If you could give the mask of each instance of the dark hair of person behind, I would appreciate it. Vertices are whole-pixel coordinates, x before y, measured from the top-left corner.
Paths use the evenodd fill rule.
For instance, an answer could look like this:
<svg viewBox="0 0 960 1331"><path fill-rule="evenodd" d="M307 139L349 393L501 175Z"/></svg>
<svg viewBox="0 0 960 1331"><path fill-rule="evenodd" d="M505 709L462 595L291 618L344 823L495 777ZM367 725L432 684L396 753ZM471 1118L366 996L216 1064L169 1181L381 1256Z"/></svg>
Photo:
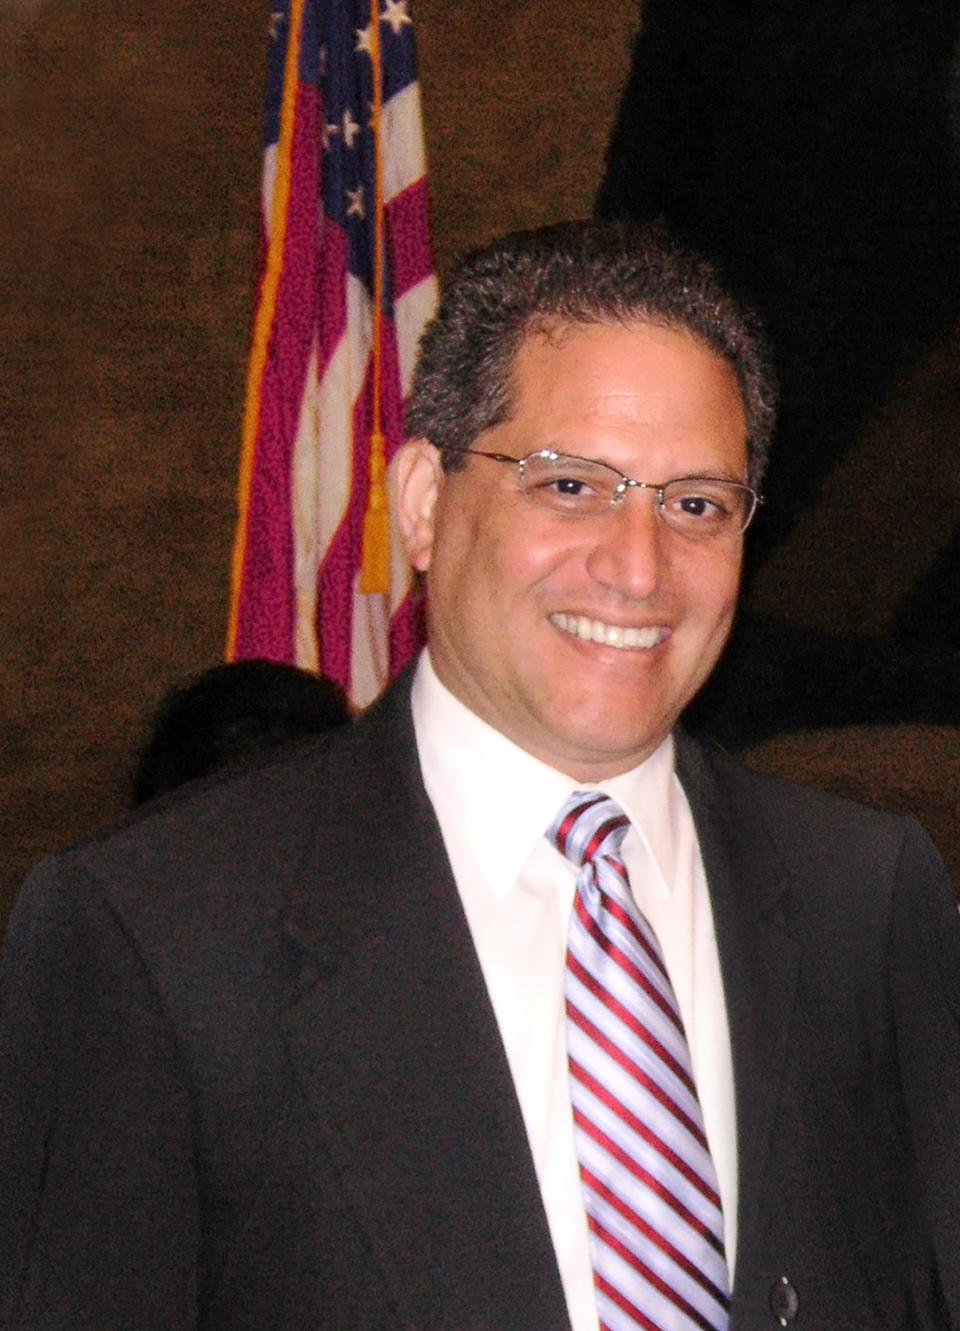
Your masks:
<svg viewBox="0 0 960 1331"><path fill-rule="evenodd" d="M484 431L510 418L510 378L517 350L527 336L549 335L570 326L642 322L691 333L732 366L738 381L747 420L750 483L759 489L765 471L776 409L776 381L767 344L756 315L730 293L713 263L677 243L660 224L571 222L513 234L467 256L446 287L437 313L422 338L407 419L407 435L426 438L440 449L466 449ZM443 465L452 470L464 464L463 457L447 452Z"/></svg>
<svg viewBox="0 0 960 1331"><path fill-rule="evenodd" d="M154 720L151 737L141 756L134 779L133 799L136 805L221 768L241 766L283 743L319 734L348 722L351 715L345 694L331 680L291 665L262 660L249 660L210 667L190 683L171 692L160 705Z"/></svg>

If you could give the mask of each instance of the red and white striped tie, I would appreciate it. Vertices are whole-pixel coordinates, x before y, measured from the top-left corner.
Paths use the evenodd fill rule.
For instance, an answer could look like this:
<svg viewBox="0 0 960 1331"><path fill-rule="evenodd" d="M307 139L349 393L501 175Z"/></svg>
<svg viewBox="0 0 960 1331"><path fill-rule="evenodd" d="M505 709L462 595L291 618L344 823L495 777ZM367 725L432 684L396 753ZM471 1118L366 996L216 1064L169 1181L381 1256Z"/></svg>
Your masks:
<svg viewBox="0 0 960 1331"><path fill-rule="evenodd" d="M602 1331L723 1331L729 1323L729 1290L720 1199L693 1078L687 1039L657 938L632 898L620 848L630 823L615 801L599 792L578 791L567 801L547 835L579 871L568 941L565 989L570 1082L578 1159L589 1226L599 1320Z"/></svg>

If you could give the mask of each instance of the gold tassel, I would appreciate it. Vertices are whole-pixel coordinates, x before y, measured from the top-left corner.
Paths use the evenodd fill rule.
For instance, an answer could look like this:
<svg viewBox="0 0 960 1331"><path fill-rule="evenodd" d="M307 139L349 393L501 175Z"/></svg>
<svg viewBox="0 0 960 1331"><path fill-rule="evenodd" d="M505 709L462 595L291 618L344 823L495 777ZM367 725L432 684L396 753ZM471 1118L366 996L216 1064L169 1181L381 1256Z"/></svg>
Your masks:
<svg viewBox="0 0 960 1331"><path fill-rule="evenodd" d="M388 594L390 590L390 541L389 510L386 483L385 440L383 433L377 429L371 434L369 465L370 488L363 526L362 558L358 590L363 594L378 593Z"/></svg>

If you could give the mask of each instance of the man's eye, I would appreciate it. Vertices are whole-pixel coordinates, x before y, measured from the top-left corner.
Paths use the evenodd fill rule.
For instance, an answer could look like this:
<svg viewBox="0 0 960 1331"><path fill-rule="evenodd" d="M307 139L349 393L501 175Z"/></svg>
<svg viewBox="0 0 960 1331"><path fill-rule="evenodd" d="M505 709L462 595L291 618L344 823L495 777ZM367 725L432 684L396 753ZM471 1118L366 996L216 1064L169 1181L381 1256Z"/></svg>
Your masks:
<svg viewBox="0 0 960 1331"><path fill-rule="evenodd" d="M576 498L592 491L584 480L573 477L559 477L552 482L553 487L557 494L567 497Z"/></svg>
<svg viewBox="0 0 960 1331"><path fill-rule="evenodd" d="M592 515L603 510L610 499L613 486L609 486L605 471L585 460L553 456L532 459L524 472L524 486L529 497L538 503L559 513L579 517Z"/></svg>
<svg viewBox="0 0 960 1331"><path fill-rule="evenodd" d="M666 489L663 515L677 530L704 533L720 532L728 529L736 519L736 492L732 493L720 485L701 484L691 489Z"/></svg>
<svg viewBox="0 0 960 1331"><path fill-rule="evenodd" d="M713 517L721 515L725 512L723 505L716 500L703 495L684 496L679 502L679 506L684 513L692 517Z"/></svg>
<svg viewBox="0 0 960 1331"><path fill-rule="evenodd" d="M597 497L599 490L589 479L572 474L564 474L545 477L528 478L528 488L539 497L545 500L561 503L565 502L588 501Z"/></svg>

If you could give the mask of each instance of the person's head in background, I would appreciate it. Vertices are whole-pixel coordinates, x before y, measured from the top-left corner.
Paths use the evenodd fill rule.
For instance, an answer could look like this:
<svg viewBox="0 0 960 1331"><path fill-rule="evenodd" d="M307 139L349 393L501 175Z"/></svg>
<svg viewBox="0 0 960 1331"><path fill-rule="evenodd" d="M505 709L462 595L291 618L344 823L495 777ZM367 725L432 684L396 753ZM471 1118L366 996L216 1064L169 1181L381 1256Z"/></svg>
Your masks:
<svg viewBox="0 0 960 1331"><path fill-rule="evenodd" d="M258 659L218 665L205 670L193 681L172 691L162 702L154 718L151 735L138 763L132 787L135 806L195 779L224 768L244 765L282 744L320 734L351 721L351 711L343 691L329 679L294 666Z"/></svg>

